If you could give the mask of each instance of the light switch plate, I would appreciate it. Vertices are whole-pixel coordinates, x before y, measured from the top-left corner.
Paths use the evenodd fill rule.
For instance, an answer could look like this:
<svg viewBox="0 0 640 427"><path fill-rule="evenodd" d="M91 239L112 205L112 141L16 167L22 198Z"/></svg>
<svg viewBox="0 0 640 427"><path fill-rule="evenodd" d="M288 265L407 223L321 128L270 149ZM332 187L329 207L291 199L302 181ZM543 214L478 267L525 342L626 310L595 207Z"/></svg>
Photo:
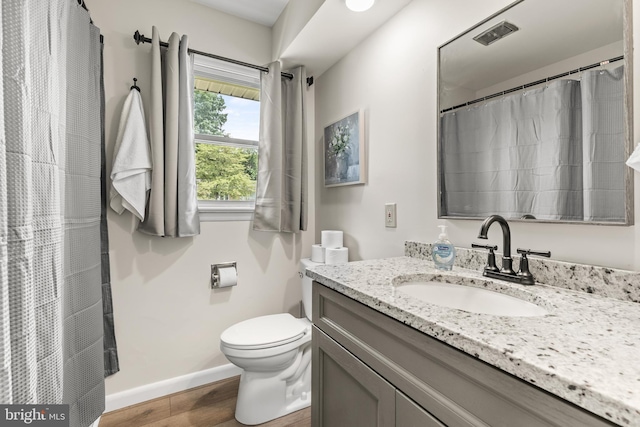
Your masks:
<svg viewBox="0 0 640 427"><path fill-rule="evenodd" d="M388 203L386 204L385 205L385 226L389 228L396 228L397 226L396 208L396 204L394 203Z"/></svg>

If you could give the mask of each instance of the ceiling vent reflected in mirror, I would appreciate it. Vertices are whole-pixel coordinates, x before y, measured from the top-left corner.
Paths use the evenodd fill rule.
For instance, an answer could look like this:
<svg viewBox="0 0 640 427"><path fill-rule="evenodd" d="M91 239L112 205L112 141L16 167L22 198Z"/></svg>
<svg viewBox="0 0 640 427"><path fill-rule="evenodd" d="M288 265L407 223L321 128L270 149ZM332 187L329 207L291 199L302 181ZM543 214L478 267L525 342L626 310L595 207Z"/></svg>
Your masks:
<svg viewBox="0 0 640 427"><path fill-rule="evenodd" d="M483 45L487 46L515 32L519 30L517 26L507 21L503 21L498 24L494 26L482 33L473 38L474 40Z"/></svg>

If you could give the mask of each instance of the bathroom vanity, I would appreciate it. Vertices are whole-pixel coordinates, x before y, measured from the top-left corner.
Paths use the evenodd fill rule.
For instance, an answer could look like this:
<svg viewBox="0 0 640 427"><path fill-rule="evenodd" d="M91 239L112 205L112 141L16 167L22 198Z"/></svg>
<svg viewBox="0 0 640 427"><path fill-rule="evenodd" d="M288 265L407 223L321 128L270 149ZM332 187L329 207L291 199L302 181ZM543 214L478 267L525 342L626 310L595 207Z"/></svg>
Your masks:
<svg viewBox="0 0 640 427"><path fill-rule="evenodd" d="M637 298L639 278L636 273L571 265L549 261L532 264L544 279L565 277L568 284L581 283L589 287L591 294L562 287L538 284L530 287L485 279L478 270L457 267L450 273L438 272L426 258L429 246L414 244L406 257L352 263L340 266L321 266L306 274L315 280L313 294L313 361L312 418L314 426L581 426L640 426L640 311L637 303L598 295L619 286L628 298ZM516 317L479 314L430 304L398 291L403 279L425 276L444 282L491 288L535 303L548 311L545 316ZM469 250L462 250L461 262L473 268L482 255ZM597 285L604 274L608 287ZM586 271L594 283L581 276Z"/></svg>

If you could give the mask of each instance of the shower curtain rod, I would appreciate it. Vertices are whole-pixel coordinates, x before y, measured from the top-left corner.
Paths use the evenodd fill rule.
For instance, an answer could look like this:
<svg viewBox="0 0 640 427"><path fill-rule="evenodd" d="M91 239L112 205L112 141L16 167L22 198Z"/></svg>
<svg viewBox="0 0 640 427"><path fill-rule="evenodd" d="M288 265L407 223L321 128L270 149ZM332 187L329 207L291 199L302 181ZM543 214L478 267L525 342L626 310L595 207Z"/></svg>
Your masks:
<svg viewBox="0 0 640 427"><path fill-rule="evenodd" d="M448 112L463 107L487 100L510 93L521 90L556 79L564 77L584 71L611 63L619 61L624 59L624 56L619 56L606 60L585 66L569 71L523 85L499 92L464 103L456 106L441 110L440 113Z"/></svg>
<svg viewBox="0 0 640 427"><path fill-rule="evenodd" d="M246 67L262 71L268 73L269 71L267 67L260 66L224 57L213 54L192 49L188 49L188 52L191 53L211 58L227 62ZM141 34L137 29L133 36L136 44L145 43L151 43L152 39L148 38ZM286 78L293 79L293 74L289 73L282 72L281 75ZM160 41L160 45L164 47L168 47L168 43Z"/></svg>

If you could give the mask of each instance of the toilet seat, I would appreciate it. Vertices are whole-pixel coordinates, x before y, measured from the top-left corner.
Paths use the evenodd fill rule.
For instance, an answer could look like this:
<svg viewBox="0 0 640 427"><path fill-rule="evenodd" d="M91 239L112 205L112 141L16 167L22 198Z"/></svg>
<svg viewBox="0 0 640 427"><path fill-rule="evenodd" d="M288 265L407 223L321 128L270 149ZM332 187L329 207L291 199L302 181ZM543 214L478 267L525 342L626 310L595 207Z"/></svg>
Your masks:
<svg viewBox="0 0 640 427"><path fill-rule="evenodd" d="M243 321L228 328L222 333L220 339L223 346L230 349L243 350L258 350L281 346L299 340L308 330L310 324L294 317L288 313L272 315L262 316Z"/></svg>

